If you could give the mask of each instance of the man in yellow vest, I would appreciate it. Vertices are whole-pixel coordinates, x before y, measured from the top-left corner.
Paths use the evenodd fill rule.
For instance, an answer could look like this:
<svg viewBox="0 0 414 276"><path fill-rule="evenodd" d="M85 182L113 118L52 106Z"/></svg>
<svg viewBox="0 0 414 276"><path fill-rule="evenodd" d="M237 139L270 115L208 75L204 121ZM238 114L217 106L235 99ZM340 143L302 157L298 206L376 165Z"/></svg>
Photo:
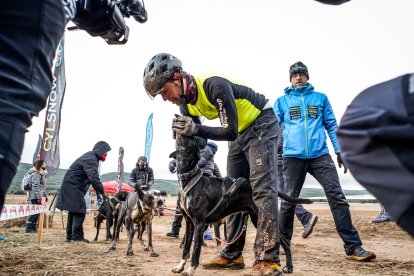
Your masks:
<svg viewBox="0 0 414 276"><path fill-rule="evenodd" d="M169 101L179 106L182 116L173 119L172 130L178 134L190 136L194 135L205 139L229 141L229 147L227 161L227 176L234 178L243 177L250 180L253 193L253 199L259 210L256 239L254 244L255 260L253 267L243 273L245 274L258 273L266 275L275 275L281 273L279 257L276 253L276 244L279 238L278 229L277 166L277 137L279 132L277 120L269 100L252 89L223 77L214 75L205 77L193 76L183 70L181 61L172 55L165 53L160 53L151 58L144 72L143 78L145 89L150 98L160 95L164 101ZM229 216L228 221L228 244L215 259L201 265L207 269L241 269L245 266L242 254L245 242L246 234L244 230L247 222L247 214L239 213ZM221 127L211 127L202 125L200 120L201 116L211 120L219 118Z"/></svg>

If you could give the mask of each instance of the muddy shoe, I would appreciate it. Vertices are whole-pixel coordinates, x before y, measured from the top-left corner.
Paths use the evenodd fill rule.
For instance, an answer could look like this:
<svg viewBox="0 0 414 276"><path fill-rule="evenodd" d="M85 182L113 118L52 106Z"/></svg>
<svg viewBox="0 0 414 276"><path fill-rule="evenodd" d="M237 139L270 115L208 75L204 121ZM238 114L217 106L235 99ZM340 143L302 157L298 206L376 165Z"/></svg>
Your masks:
<svg viewBox="0 0 414 276"><path fill-rule="evenodd" d="M243 276L263 276L261 275L268 276L280 276L284 275L282 270L280 266L277 263L269 261L255 261L255 262L251 268L247 269L240 274Z"/></svg>
<svg viewBox="0 0 414 276"><path fill-rule="evenodd" d="M222 269L237 270L242 269L245 267L244 260L242 255L239 256L239 257L233 260L228 259L221 257L217 257L211 261L206 263L202 263L201 267L202 266L205 269Z"/></svg>
<svg viewBox="0 0 414 276"><path fill-rule="evenodd" d="M374 252L364 250L362 247L359 247L356 249L351 253L347 253L347 258L350 259L363 262L366 262L376 258L376 256Z"/></svg>

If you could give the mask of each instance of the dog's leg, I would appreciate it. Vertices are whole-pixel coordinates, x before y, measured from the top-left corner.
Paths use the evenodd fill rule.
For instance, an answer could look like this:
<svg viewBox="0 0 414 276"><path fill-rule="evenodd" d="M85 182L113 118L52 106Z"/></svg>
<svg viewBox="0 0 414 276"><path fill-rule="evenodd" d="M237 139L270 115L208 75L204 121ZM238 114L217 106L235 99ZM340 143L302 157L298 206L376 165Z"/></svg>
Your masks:
<svg viewBox="0 0 414 276"><path fill-rule="evenodd" d="M214 223L213 224L213 225L215 237L217 247L219 247L221 245L220 238L221 240L220 229L220 222L216 222Z"/></svg>
<svg viewBox="0 0 414 276"><path fill-rule="evenodd" d="M132 247L132 244L135 231L134 228L134 224L129 218L125 219L126 228L127 230L127 234L128 246L126 255L129 256L133 256L134 254Z"/></svg>
<svg viewBox="0 0 414 276"><path fill-rule="evenodd" d="M111 240L112 240L112 237L110 231L111 228L113 223L113 219L112 215L108 215L106 222L106 241Z"/></svg>
<svg viewBox="0 0 414 276"><path fill-rule="evenodd" d="M98 214L95 220L96 228L96 237L95 235L94 241L97 241L99 233L100 225L103 220L103 218L98 212Z"/></svg>
<svg viewBox="0 0 414 276"><path fill-rule="evenodd" d="M179 273L183 271L186 263L190 255L191 254L189 254L192 241L192 239L194 231L194 226L190 218L182 211L183 216L186 221L186 227L184 237L184 241L182 259L181 259L179 264L172 269L172 272L177 273Z"/></svg>
<svg viewBox="0 0 414 276"><path fill-rule="evenodd" d="M201 249L203 241L203 234L205 227L206 226L204 222L195 222L194 233L194 240L193 251L191 261L191 265L186 271L186 273L182 273L181 275L189 276L193 276L195 271L199 264Z"/></svg>
<svg viewBox="0 0 414 276"><path fill-rule="evenodd" d="M140 222L136 224L137 228L137 238L142 246L143 246L144 250L145 251L149 251L148 247L145 244L142 237L143 235L143 233L145 229L145 222Z"/></svg>
<svg viewBox="0 0 414 276"><path fill-rule="evenodd" d="M120 212L119 211L118 209L114 215L113 231L112 238L113 240L117 240L118 239L119 241L119 231L118 234L118 238L116 235L116 231L118 223L118 216Z"/></svg>
<svg viewBox="0 0 414 276"><path fill-rule="evenodd" d="M119 239L119 232L124 220L126 213L126 209L123 204L121 209L118 211L117 222L114 229L114 236L113 243L109 251L112 250L116 250L116 244Z"/></svg>
<svg viewBox="0 0 414 276"><path fill-rule="evenodd" d="M150 220L144 223L147 224L148 243L148 248L151 257L158 257L159 255L154 251L152 243L152 220ZM142 239L142 234L141 237Z"/></svg>
<svg viewBox="0 0 414 276"><path fill-rule="evenodd" d="M293 271L293 266L291 250L290 241L289 241L284 237L281 234L280 239L280 241L283 248L285 252L286 260L286 267L283 268L283 272L286 273L292 273Z"/></svg>

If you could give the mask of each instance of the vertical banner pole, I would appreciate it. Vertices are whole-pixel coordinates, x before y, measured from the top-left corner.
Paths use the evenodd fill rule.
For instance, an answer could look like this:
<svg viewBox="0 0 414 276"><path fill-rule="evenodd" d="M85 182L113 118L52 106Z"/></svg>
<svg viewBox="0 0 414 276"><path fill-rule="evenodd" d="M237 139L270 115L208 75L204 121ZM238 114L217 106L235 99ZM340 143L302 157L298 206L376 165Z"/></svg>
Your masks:
<svg viewBox="0 0 414 276"><path fill-rule="evenodd" d="M117 193L118 193L122 190L122 186L124 175L124 165L123 163L124 151L123 147L120 147L119 150L118 166L117 177L118 186L117 189Z"/></svg>

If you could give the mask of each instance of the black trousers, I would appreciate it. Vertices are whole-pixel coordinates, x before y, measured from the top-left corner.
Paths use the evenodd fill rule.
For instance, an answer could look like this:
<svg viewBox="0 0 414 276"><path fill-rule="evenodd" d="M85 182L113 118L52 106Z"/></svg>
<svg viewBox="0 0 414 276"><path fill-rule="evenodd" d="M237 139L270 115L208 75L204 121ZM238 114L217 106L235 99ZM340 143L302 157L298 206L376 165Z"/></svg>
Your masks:
<svg viewBox="0 0 414 276"><path fill-rule="evenodd" d="M28 223L32 223L32 225L36 226L38 224L39 214L35 214L30 216L29 216L27 221ZM42 205L40 204L39 204L39 200L36 199L32 199L31 202L31 204Z"/></svg>
<svg viewBox="0 0 414 276"><path fill-rule="evenodd" d="M85 213L78 213L68 212L67 224L66 233L66 239L69 240L80 240L84 239L83 223L85 218Z"/></svg>
<svg viewBox="0 0 414 276"><path fill-rule="evenodd" d="M285 157L283 161L284 174L286 182L285 191L289 196L298 197L303 186L307 172L316 178L321 185L325 192L334 220L337 231L344 243L345 252L350 253L362 245L361 240L357 231L352 224L351 214L349 210L349 205L341 188L337 171L334 163L329 153L316 158L305 159ZM292 237L295 205L282 200L279 216L280 222L280 229L281 235L290 241Z"/></svg>
<svg viewBox="0 0 414 276"><path fill-rule="evenodd" d="M278 189L277 180L277 139L279 131L277 119L272 109L265 109L261 114L248 128L241 133L235 141L229 142L229 150L227 160L227 176L234 178L243 177L250 180L250 184L252 188L254 202L258 208L258 219L256 237L254 245L255 260L276 261L278 260L276 245L279 239L278 226L278 197L277 193ZM220 255L228 259L234 259L241 255L245 243L246 233L243 229L247 222L248 215L243 212L228 216L227 223L227 242L229 243L222 251Z"/></svg>
<svg viewBox="0 0 414 276"><path fill-rule="evenodd" d="M47 98L51 91L52 83L52 75L51 70L56 48L62 36L65 25L64 9L61 0L0 0L0 7L0 210L3 206L5 195L15 174L21 155L24 143L24 138L28 128L32 123L32 117L37 115L45 107Z"/></svg>
<svg viewBox="0 0 414 276"><path fill-rule="evenodd" d="M172 225L172 232L179 234L180 229L182 225L183 216L180 211L180 205L181 197L179 193L178 196L176 206L176 211L174 219Z"/></svg>

